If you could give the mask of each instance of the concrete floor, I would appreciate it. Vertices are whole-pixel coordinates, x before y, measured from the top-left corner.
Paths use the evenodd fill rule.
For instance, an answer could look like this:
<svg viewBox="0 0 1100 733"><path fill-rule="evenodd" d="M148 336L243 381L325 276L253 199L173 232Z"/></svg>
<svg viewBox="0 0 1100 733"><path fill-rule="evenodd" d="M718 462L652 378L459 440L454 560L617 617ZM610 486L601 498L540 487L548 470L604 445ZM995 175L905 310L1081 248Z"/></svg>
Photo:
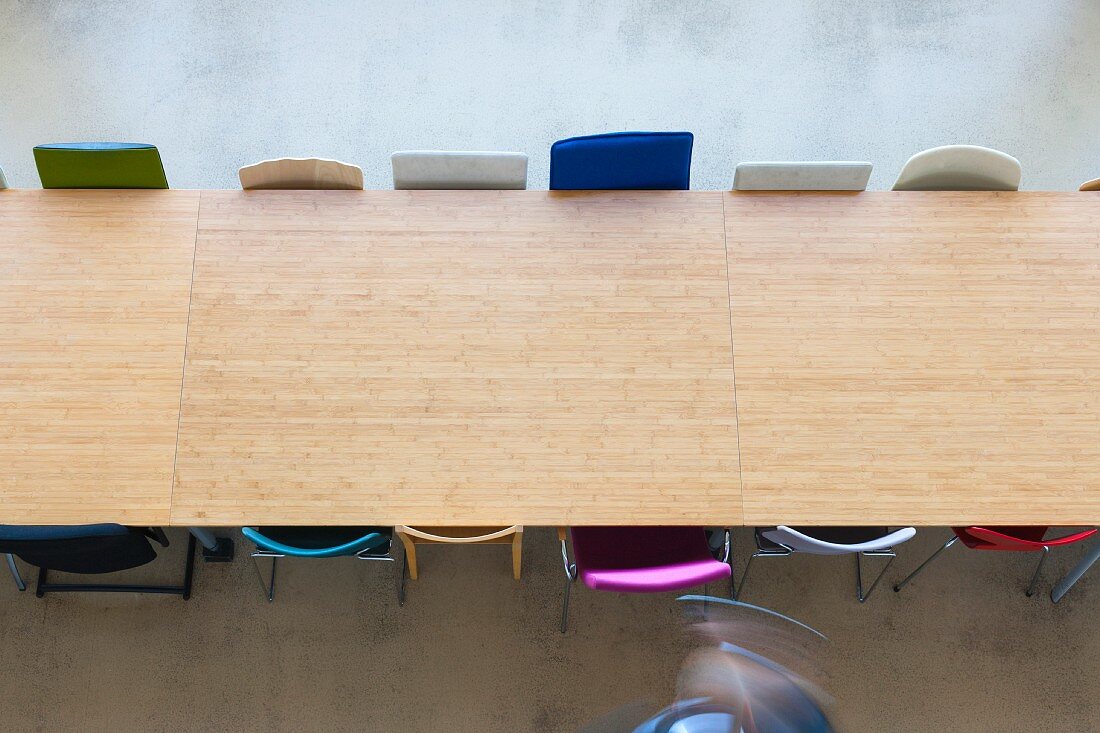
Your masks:
<svg viewBox="0 0 1100 733"><path fill-rule="evenodd" d="M557 0L377 0L367 3L319 0L0 0L0 164L14 187L38 186L30 150L34 144L81 139L137 140L160 145L171 185L186 188L237 187L236 168L269 157L312 154L359 163L369 188L390 187L389 153L408 148L523 150L531 156L530 186L546 188L550 142L565 136L621 129L687 129L696 133L693 186L728 189L738 160L853 159L874 162L873 188L887 188L908 156L927 147L951 143L982 143L1017 155L1024 167L1024 188L1066 190L1100 174L1100 4L1092 0L845 0Z"/></svg>
<svg viewBox="0 0 1100 733"><path fill-rule="evenodd" d="M526 534L524 580L511 581L506 547L422 548L422 578L411 584L407 604L397 607L393 566L353 561L288 561L281 564L276 603L267 604L247 556L230 565L198 565L193 599L144 596L54 595L39 600L0 578L0 647L4 650L0 715L4 731L102 730L197 731L454 731L459 732L574 731L624 705L641 700L650 707L670 702L686 654L703 644L688 628L685 608L670 596L619 596L576 589L569 634L557 633L563 576L552 531L538 528ZM1100 717L1100 634L1095 633L1100 584L1088 577L1057 606L1045 594L1085 548L1054 553L1038 595L1023 596L1034 557L954 549L900 595L884 586L862 607L853 597L854 570L848 559L803 557L758 562L744 598L794 616L827 634L829 642L809 645L821 672L814 679L835 700L828 710L841 732L1097 730ZM904 547L887 580L898 580L943 541L947 530L929 528ZM147 569L167 581L181 566L182 533L173 554ZM740 566L752 539L739 529L735 542ZM589 729L618 733L612 726Z"/></svg>

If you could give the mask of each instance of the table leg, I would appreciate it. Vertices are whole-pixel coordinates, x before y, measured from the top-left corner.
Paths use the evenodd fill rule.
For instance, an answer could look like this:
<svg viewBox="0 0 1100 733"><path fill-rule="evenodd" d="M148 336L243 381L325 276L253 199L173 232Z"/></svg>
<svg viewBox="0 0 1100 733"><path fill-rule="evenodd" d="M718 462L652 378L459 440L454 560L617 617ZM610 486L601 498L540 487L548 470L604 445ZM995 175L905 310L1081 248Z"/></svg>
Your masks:
<svg viewBox="0 0 1100 733"><path fill-rule="evenodd" d="M205 562L232 562L234 555L234 545L232 539L225 537L216 537L209 529L200 527L190 527L189 531L203 546L202 556Z"/></svg>
<svg viewBox="0 0 1100 733"><path fill-rule="evenodd" d="M1092 547L1085 556L1052 590L1051 595L1051 599L1054 603L1058 603L1064 596L1100 557L1100 541L1095 541Z"/></svg>

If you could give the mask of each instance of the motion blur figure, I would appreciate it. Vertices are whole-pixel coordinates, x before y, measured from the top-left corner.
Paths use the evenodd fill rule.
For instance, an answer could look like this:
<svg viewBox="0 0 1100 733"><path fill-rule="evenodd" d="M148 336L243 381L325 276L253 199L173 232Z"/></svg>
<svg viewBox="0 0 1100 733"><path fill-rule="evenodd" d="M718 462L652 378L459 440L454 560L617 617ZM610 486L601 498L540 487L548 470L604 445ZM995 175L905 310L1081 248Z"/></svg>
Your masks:
<svg viewBox="0 0 1100 733"><path fill-rule="evenodd" d="M818 702L827 696L803 676L775 660L780 659L789 664L813 665L813 645L824 636L797 621L760 607L720 598L706 598L707 608L695 628L709 643L690 656L679 677L677 702L641 723L638 703L628 706L594 724L582 729L582 733L787 733L835 733ZM686 596L680 600L692 602L697 617L703 596ZM727 606L716 621L714 612L719 604Z"/></svg>

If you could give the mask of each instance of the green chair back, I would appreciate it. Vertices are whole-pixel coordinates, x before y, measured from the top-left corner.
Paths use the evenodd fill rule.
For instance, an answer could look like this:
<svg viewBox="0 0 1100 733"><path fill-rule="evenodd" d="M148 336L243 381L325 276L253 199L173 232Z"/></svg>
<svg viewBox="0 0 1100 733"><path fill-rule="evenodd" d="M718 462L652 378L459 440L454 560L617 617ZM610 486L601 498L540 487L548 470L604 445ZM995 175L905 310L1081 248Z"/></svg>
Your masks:
<svg viewBox="0 0 1100 733"><path fill-rule="evenodd" d="M155 146L141 143L85 142L81 143L61 143L41 145L34 148L34 157L43 188L167 189L168 185L159 152Z"/></svg>

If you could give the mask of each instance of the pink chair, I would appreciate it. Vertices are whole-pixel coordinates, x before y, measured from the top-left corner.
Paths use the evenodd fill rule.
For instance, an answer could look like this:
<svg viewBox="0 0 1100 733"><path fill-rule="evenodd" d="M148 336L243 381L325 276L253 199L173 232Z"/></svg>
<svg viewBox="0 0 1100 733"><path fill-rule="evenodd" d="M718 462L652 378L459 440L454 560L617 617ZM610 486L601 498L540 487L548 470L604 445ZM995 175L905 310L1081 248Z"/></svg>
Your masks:
<svg viewBox="0 0 1100 733"><path fill-rule="evenodd" d="M724 542L720 547L712 548L705 530L701 527L667 526L639 526L635 527L574 527L571 531L574 561L570 563L565 528L559 528L559 538L566 577L561 627L562 633L566 632L571 585L578 576L586 586L595 590L628 593L652 593L681 590L731 577L730 556L730 531L724 530Z"/></svg>
<svg viewBox="0 0 1100 733"><path fill-rule="evenodd" d="M1011 526L985 527L971 526L969 527L951 527L955 536L951 538L908 576L894 587L895 592L899 591L943 552L960 540L967 548L979 550L1030 552L1041 552L1040 560L1033 574L1026 593L1028 597L1032 596L1051 547L1062 546L1079 542L1096 534L1097 528L1088 528L1058 537L1046 538L1050 526Z"/></svg>

